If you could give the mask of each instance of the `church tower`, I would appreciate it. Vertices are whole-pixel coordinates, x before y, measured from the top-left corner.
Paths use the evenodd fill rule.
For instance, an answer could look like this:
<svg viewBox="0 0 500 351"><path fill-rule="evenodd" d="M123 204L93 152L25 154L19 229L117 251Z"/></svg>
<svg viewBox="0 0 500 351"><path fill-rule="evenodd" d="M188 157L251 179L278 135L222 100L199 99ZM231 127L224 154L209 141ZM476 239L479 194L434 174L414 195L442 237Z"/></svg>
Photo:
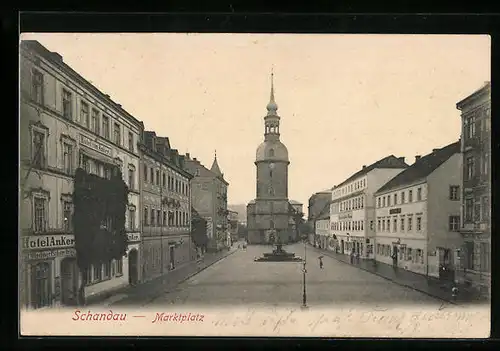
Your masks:
<svg viewBox="0 0 500 351"><path fill-rule="evenodd" d="M288 189L288 169L289 161L287 148L280 140L280 117L277 113L278 107L275 100L274 91L274 76L272 72L271 77L271 87L270 100L267 106L267 114L264 118L264 140L258 147L256 153L256 198L247 207L247 219L248 239L249 243L269 243L279 237L282 243L287 243L289 239L289 212Z"/></svg>

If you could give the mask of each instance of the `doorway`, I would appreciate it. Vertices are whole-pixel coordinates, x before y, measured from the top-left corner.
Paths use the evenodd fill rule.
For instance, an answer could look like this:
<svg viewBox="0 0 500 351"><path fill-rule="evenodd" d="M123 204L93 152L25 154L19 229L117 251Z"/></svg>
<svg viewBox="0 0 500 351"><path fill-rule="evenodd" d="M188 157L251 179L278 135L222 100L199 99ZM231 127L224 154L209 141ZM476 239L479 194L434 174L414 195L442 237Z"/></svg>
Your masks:
<svg viewBox="0 0 500 351"><path fill-rule="evenodd" d="M64 258L61 263L61 304L69 306L73 306L77 304L77 294L78 288L76 276L78 278L76 260L75 258Z"/></svg>
<svg viewBox="0 0 500 351"><path fill-rule="evenodd" d="M169 246L169 257L170 261L169 262L170 270L176 269L175 268L175 247L173 246Z"/></svg>
<svg viewBox="0 0 500 351"><path fill-rule="evenodd" d="M342 238L340 247L341 249L341 254L344 254L345 244L344 245L344 241Z"/></svg>
<svg viewBox="0 0 500 351"><path fill-rule="evenodd" d="M32 304L33 308L39 308L49 306L51 305L51 297L52 293L50 277L51 276L50 271L51 266L49 262L40 262L32 265Z"/></svg>
<svg viewBox="0 0 500 351"><path fill-rule="evenodd" d="M398 263L398 248L397 246L393 246L393 253L392 257L393 261L393 266L396 267L397 267Z"/></svg>
<svg viewBox="0 0 500 351"><path fill-rule="evenodd" d="M452 261L453 263L452 256L452 252L450 249L444 248L439 248L439 278L443 280L447 280L452 281L454 280L454 271Z"/></svg>
<svg viewBox="0 0 500 351"><path fill-rule="evenodd" d="M138 253L136 249L133 249L129 252L128 257L128 266L129 280L129 284L133 286L137 284L138 280Z"/></svg>

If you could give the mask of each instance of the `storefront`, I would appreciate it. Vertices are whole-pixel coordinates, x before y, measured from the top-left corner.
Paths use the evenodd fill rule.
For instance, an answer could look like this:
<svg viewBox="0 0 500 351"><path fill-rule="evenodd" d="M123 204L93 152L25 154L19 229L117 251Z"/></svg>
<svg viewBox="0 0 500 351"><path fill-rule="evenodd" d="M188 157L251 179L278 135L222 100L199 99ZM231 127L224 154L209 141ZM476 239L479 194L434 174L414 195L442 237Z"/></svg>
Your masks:
<svg viewBox="0 0 500 351"><path fill-rule="evenodd" d="M76 252L74 248L74 235L39 235L37 236L27 236L22 238L23 273L22 271L25 289L23 299L25 303L24 307L37 309L46 307L62 305L74 305L76 302L76 294L78 286L78 269L76 263Z"/></svg>

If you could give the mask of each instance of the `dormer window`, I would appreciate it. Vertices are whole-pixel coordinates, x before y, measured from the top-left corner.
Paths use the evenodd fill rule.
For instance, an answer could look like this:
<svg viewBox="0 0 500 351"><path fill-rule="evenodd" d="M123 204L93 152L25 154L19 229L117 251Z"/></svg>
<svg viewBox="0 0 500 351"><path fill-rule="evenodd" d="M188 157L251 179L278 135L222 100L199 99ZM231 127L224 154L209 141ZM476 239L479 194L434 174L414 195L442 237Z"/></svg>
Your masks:
<svg viewBox="0 0 500 351"><path fill-rule="evenodd" d="M274 157L275 154L274 149L270 149L269 151L269 155L270 157Z"/></svg>

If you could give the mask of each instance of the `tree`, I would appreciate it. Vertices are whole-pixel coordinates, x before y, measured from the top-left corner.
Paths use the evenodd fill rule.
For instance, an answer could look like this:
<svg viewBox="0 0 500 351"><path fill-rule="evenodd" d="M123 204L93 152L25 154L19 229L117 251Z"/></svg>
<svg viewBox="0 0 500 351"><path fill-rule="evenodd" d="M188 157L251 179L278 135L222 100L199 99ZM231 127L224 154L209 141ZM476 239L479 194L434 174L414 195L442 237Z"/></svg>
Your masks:
<svg viewBox="0 0 500 351"><path fill-rule="evenodd" d="M73 196L74 212L73 216L76 256L78 267L82 277L78 293L78 303L81 305L85 304L84 288L87 283L87 273L92 265L101 265L112 260L118 260L126 255L128 240L125 230L125 213L128 202L128 189L122 178L121 172L116 167L113 171L110 180L86 173L83 169L77 168L75 175L74 189Z"/></svg>
<svg viewBox="0 0 500 351"><path fill-rule="evenodd" d="M191 214L192 212L191 219L192 224L191 237L193 242L196 248L201 248L202 252L206 252L207 242L208 244L207 227L207 221L202 217L199 214L194 208L191 208Z"/></svg>

